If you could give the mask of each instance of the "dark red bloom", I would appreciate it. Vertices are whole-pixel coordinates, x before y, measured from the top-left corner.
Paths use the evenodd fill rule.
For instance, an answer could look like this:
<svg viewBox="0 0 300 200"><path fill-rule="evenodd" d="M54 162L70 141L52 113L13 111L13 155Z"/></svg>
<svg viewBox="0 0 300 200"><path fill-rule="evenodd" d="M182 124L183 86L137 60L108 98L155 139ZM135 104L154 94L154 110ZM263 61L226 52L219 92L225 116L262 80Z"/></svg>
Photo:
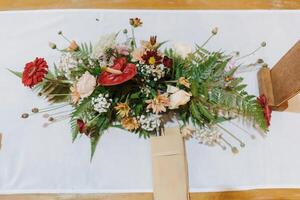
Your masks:
<svg viewBox="0 0 300 200"><path fill-rule="evenodd" d="M125 57L121 57L114 60L114 65L110 68L117 70L119 70L123 73L119 74L114 74L106 71L102 72L98 78L98 82L100 85L107 86L117 85L125 82L132 79L137 73L136 65L132 63L127 63L127 59Z"/></svg>
<svg viewBox="0 0 300 200"><path fill-rule="evenodd" d="M26 64L22 75L22 82L24 85L29 87L32 88L32 87L40 82L42 82L48 72L48 67L47 62L43 59L45 58L36 58L35 60Z"/></svg>
<svg viewBox="0 0 300 200"><path fill-rule="evenodd" d="M86 131L87 130L86 125L83 120L79 119L77 119L77 125L79 129L79 132L82 134L83 133L87 134Z"/></svg>
<svg viewBox="0 0 300 200"><path fill-rule="evenodd" d="M260 95L257 99L258 103L262 106L264 114L265 120L266 118L267 126L270 126L271 116L272 111L268 104L268 103L267 99L265 95Z"/></svg>
<svg viewBox="0 0 300 200"><path fill-rule="evenodd" d="M142 58L148 66L149 65L157 65L162 63L162 57L159 55L158 55L157 51L147 51L142 57Z"/></svg>
<svg viewBox="0 0 300 200"><path fill-rule="evenodd" d="M164 56L163 61L163 65L168 68L171 68L173 65L173 60L169 58L166 56Z"/></svg>

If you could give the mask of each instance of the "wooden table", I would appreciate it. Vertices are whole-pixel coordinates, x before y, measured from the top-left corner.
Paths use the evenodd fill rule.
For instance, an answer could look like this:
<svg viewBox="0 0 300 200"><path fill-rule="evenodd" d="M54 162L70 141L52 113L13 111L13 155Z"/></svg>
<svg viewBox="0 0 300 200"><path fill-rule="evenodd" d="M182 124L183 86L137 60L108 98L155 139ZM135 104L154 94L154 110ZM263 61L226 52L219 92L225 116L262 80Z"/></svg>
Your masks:
<svg viewBox="0 0 300 200"><path fill-rule="evenodd" d="M108 8L131 9L300 9L300 0L0 0L0 10L49 9L74 8ZM191 200L251 200L255 199L260 200L300 200L300 189L259 189L257 190L226 192L196 193L191 193ZM77 194L71 195L57 194L44 194L40 195L35 194L25 195L0 195L0 200L97 200L152 200L152 193L137 193L135 194L105 194L83 195Z"/></svg>

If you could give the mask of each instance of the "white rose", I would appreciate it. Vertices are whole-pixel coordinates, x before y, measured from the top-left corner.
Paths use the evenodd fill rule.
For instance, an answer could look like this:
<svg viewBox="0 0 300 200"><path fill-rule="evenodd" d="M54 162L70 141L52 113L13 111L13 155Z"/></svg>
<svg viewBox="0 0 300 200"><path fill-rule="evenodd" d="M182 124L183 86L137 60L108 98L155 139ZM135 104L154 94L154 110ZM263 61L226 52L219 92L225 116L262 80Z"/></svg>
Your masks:
<svg viewBox="0 0 300 200"><path fill-rule="evenodd" d="M102 36L96 45L94 46L91 57L95 59L99 59L100 57L104 56L106 50L110 48L115 48L116 46L116 36L118 36L114 33L110 33L112 34L109 34Z"/></svg>
<svg viewBox="0 0 300 200"><path fill-rule="evenodd" d="M169 100L170 98L170 104L169 109L177 109L179 106L184 105L188 102L190 101L190 97L192 96L191 94L183 90L180 90L170 95Z"/></svg>
<svg viewBox="0 0 300 200"><path fill-rule="evenodd" d="M192 53L193 49L193 47L191 45L182 43L175 43L174 46L175 53L180 56L184 59L188 56L188 54Z"/></svg>
<svg viewBox="0 0 300 200"><path fill-rule="evenodd" d="M90 96L94 90L96 85L96 78L93 76L87 71L80 77L76 85L77 87L77 91L82 99L83 98Z"/></svg>

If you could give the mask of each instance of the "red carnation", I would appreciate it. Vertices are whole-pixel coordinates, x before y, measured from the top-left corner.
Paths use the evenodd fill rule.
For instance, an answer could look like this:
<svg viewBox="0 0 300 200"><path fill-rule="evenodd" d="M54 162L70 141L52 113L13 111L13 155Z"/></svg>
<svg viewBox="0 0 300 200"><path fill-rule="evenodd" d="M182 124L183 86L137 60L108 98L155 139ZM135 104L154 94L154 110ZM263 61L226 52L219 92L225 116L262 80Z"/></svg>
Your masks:
<svg viewBox="0 0 300 200"><path fill-rule="evenodd" d="M173 64L173 60L166 56L164 56L163 61L163 65L168 68L171 68Z"/></svg>
<svg viewBox="0 0 300 200"><path fill-rule="evenodd" d="M271 115L272 111L269 106L268 103L267 99L265 95L260 95L257 99L258 103L262 106L264 114L265 120L266 118L267 126L270 126Z"/></svg>
<svg viewBox="0 0 300 200"><path fill-rule="evenodd" d="M83 133L87 134L86 131L87 130L86 125L83 120L79 119L77 119L77 125L79 129L79 132L82 134Z"/></svg>
<svg viewBox="0 0 300 200"><path fill-rule="evenodd" d="M108 70L102 72L98 78L98 82L100 85L107 86L111 86L121 84L127 81L132 79L137 73L136 65L132 63L127 63L127 59L125 57L121 57L114 60L114 64L111 68L111 69L120 71L123 73L118 74L112 73Z"/></svg>
<svg viewBox="0 0 300 200"><path fill-rule="evenodd" d="M142 57L142 58L148 66L149 65L157 65L162 63L162 57L159 55L158 55L157 51L147 51Z"/></svg>
<svg viewBox="0 0 300 200"><path fill-rule="evenodd" d="M22 82L24 85L29 87L32 88L32 87L40 82L42 82L48 72L48 67L47 62L43 59L45 58L36 58L35 60L26 64L22 75Z"/></svg>

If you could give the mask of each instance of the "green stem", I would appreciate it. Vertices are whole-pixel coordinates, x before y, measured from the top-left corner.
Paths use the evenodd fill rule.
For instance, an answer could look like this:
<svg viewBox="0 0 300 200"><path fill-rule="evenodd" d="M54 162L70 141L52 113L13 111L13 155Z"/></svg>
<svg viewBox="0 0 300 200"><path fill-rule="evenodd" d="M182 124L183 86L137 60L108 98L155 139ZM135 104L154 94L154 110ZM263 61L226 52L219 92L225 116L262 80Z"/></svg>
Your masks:
<svg viewBox="0 0 300 200"><path fill-rule="evenodd" d="M131 28L132 36L133 47L134 47L137 48L135 36L134 32L134 28ZM133 50L134 48L131 49Z"/></svg>
<svg viewBox="0 0 300 200"><path fill-rule="evenodd" d="M211 39L214 35L215 34L211 34L209 38L201 45L201 48L203 48Z"/></svg>

